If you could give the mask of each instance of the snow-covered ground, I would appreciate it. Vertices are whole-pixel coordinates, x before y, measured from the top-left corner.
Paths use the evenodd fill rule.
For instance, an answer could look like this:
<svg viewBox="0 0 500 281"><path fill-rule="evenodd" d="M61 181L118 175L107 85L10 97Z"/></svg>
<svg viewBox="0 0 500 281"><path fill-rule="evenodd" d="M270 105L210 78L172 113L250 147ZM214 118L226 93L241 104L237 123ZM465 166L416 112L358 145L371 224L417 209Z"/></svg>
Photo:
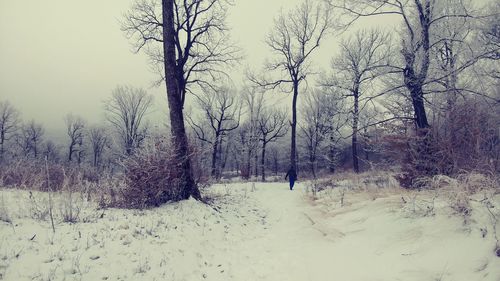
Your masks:
<svg viewBox="0 0 500 281"><path fill-rule="evenodd" d="M294 191L289 191L285 183L256 183L254 191L251 183L233 183L225 185L216 185L206 192L211 199L209 205L189 200L146 211L112 209L102 210L84 200L74 200L74 206L82 209L77 223L62 223L62 214L69 209L59 197L54 198L55 235L52 230L45 208L47 194L0 188L0 279L7 280L256 280L311 280L382 281L399 280L465 280L500 280L500 258L494 255L495 239L492 215L480 197L471 204L473 210L470 216L465 217L455 213L446 198L436 196L432 193L415 193L392 189L384 189L373 191L342 192L338 189L319 192L315 201L305 193L306 184L298 184ZM498 195L491 198L496 214L500 208L500 199Z"/></svg>

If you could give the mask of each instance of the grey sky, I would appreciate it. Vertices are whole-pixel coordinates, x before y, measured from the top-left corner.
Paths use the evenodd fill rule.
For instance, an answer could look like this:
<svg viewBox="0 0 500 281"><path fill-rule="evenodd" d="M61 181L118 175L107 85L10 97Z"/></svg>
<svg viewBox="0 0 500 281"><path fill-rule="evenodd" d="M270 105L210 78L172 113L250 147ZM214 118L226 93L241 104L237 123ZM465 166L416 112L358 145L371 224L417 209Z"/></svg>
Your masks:
<svg viewBox="0 0 500 281"><path fill-rule="evenodd" d="M108 97L115 86L119 84L130 84L134 86L147 88L154 95L159 108L164 105L164 88L149 88L156 75L149 71L145 55L132 53L130 43L120 30L119 21L122 15L130 6L132 0L94 0L78 1L60 0L28 1L0 0L0 100L9 100L21 111L24 120L34 119L42 123L50 132L63 126L63 116L72 111L93 123L102 119L102 101ZM247 59L242 64L258 68L269 53L264 43L265 36L272 28L273 18L277 16L282 6L293 7L301 0L236 0L236 6L230 9L229 24L232 28L232 36L244 50ZM335 50L335 37L325 42L315 59L321 67L326 67ZM381 25L387 24L379 19L372 22ZM238 76L234 80L242 80Z"/></svg>

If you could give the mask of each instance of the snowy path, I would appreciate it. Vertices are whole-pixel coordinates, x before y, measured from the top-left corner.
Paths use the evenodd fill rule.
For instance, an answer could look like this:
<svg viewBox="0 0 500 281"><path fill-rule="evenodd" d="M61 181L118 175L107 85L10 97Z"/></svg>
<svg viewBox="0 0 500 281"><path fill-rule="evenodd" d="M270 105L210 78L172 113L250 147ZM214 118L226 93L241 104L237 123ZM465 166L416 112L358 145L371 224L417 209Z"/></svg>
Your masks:
<svg viewBox="0 0 500 281"><path fill-rule="evenodd" d="M289 191L286 184L281 183L257 184L256 198L268 212L269 227L262 237L244 242L239 252L246 257L249 274L242 275L248 277L244 280L313 280L317 281L326 280L333 280L327 271L332 267L328 263L328 253L332 247L331 240L320 231L313 226L313 222L305 212L305 203L302 190L303 186L299 184L294 191Z"/></svg>
<svg viewBox="0 0 500 281"><path fill-rule="evenodd" d="M362 199L348 207L338 208L326 215L309 204L303 190L304 186L300 184L291 193L283 183L258 184L254 197L268 213L268 229L258 238L245 240L234 249L237 253L230 262L234 280L316 281L339 280L353 281L424 280L451 280L458 281L483 280L500 281L500 260L492 254L493 240L489 239L482 239L478 229L464 230L460 218L441 216L421 218L410 218L402 216L399 195L374 200L369 198Z"/></svg>
<svg viewBox="0 0 500 281"><path fill-rule="evenodd" d="M77 224L63 223L58 212L63 207L56 197L56 234L52 233L49 221L35 216L46 213L46 193L20 191L11 189L0 189L0 209L11 222L0 221L0 280L18 281L31 280L102 280L247 281L435 281L500 281L500 259L493 254L494 241L490 217L480 203L475 203L470 223L464 227L462 217L453 214L446 202L436 203L439 207L434 216L407 215L401 199L401 190L393 190L375 197L380 190L355 192L346 195L344 207L338 206L337 190L313 202L303 193L304 184L298 184L293 192L289 190L286 183L255 183L257 191L251 191L252 183L232 183L212 186L205 194L213 198L209 206L192 199L145 211L116 209L98 210L90 203L74 202L83 209ZM500 205L500 194L494 203Z"/></svg>

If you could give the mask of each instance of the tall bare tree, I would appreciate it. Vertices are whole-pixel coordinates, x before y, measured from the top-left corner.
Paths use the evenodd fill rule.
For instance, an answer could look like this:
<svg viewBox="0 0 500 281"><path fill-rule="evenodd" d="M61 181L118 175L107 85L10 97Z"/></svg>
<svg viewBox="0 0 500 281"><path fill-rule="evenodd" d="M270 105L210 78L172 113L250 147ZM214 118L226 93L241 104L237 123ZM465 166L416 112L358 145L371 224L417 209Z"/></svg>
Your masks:
<svg viewBox="0 0 500 281"><path fill-rule="evenodd" d="M186 199L190 197L201 198L199 191L194 181L192 169L190 160L184 123L183 109L187 92L191 91L191 85L210 85L215 77L225 73L223 67L237 59L237 49L228 40L225 23L228 0L161 0L161 7L157 1L138 0L126 15L122 27L129 37L136 41L136 52L146 46L146 52L157 69L163 69L161 81L165 81L170 112L170 118L173 146L177 149L176 156L179 163L179 178L180 184L185 186L181 199ZM156 44L162 47L157 49Z"/></svg>
<svg viewBox="0 0 500 281"><path fill-rule="evenodd" d="M267 71L273 72L278 74L279 78L272 80L263 78L249 77L252 81L263 87L273 89L281 87L282 89L293 93L292 106L291 137L290 168L296 171L296 152L297 104L299 93L301 83L305 81L308 75L311 74L311 55L319 48L320 44L328 32L332 25L332 19L329 8L321 1L306 0L288 14L283 13L275 20L273 30L268 36L266 42L271 51L275 55L274 59L267 63L265 67Z"/></svg>
<svg viewBox="0 0 500 281"><path fill-rule="evenodd" d="M74 154L79 152L83 147L83 142L85 126L85 121L80 116L76 116L72 114L67 114L65 120L67 130L67 134L69 138L68 155L68 161L71 162Z"/></svg>
<svg viewBox="0 0 500 281"><path fill-rule="evenodd" d="M111 97L105 101L106 117L110 124L115 127L121 139L126 154L131 155L135 148L139 147L145 136L145 130L143 123L145 115L148 114L153 104L153 97L147 93L144 89L136 88L129 86L117 86L113 91Z"/></svg>
<svg viewBox="0 0 500 281"><path fill-rule="evenodd" d="M288 131L287 123L288 115L285 111L280 110L276 109L271 110L266 108L261 114L258 123L258 128L260 132L260 141L262 145L261 150L261 173L262 181L265 181L265 172L266 150L268 144L275 141L280 138L286 135Z"/></svg>
<svg viewBox="0 0 500 281"><path fill-rule="evenodd" d="M228 7L232 5L232 0L173 0L173 39L175 58L175 63L172 67L173 77L178 84L181 105L184 106L187 92L192 92L195 85L202 86L212 85L214 78L222 75L227 77L226 68L239 59L239 49L229 40L226 20ZM164 65L164 51L161 44L165 42L163 30L165 23L162 19L162 7L165 3L158 0L136 0L129 11L125 14L122 24L122 29L133 42L135 53L144 50L149 57L153 67L157 69L161 76L157 84L165 82Z"/></svg>
<svg viewBox="0 0 500 281"><path fill-rule="evenodd" d="M188 121L198 138L199 139L212 145L211 172L212 177L216 178L220 178L220 154L223 142L228 133L238 128L240 123L241 110L241 106L239 101L232 88L225 86L214 89L208 88L204 95L198 97L198 104L203 113L202 122L196 122L193 118L189 117Z"/></svg>
<svg viewBox="0 0 500 281"><path fill-rule="evenodd" d="M384 73L392 70L390 59L390 37L378 29L365 30L358 31L354 36L342 41L340 45L340 54L332 61L333 77L329 84L337 88L342 91L341 95L345 98L352 98L352 106L349 111L352 117L352 149L353 171L359 173L358 144L358 134L360 113L367 105L371 101L373 97L364 92L369 91L374 92L376 87L375 80Z"/></svg>
<svg viewBox="0 0 500 281"><path fill-rule="evenodd" d="M419 136L413 158L415 159L414 167L419 173L430 174L437 172L433 167L431 146L433 142L426 107L426 94L432 91L432 84L438 81L442 81L443 77L432 77L435 75L429 75L432 68L432 49L446 42L451 42L454 38L447 38L446 33L442 34L442 23L453 19L465 19L470 20L475 18L469 7L470 1L464 0L445 0L441 1L423 0L402 1L398 0L332 0L335 6L341 9L351 16L349 23L363 17L386 15L398 16L402 22L401 51L401 75L402 85L408 92L407 97L413 108L414 118L418 136ZM460 65L455 66L453 71L443 74L447 76L463 71L481 59L490 56L493 50L477 53ZM447 9L451 6L456 6L452 9ZM399 85L394 88L399 89Z"/></svg>
<svg viewBox="0 0 500 281"><path fill-rule="evenodd" d="M6 142L10 140L14 135L18 128L19 118L19 114L18 110L11 105L8 101L0 102L0 162L4 161L5 153L5 148Z"/></svg>
<svg viewBox="0 0 500 281"><path fill-rule="evenodd" d="M182 189L182 193L179 199L187 199L191 196L201 200L201 195L197 186L194 180L189 152L188 141L184 124L183 107L185 91L183 91L182 86L178 80L178 71L180 63L177 59L179 54L176 55L176 50L175 46L178 41L178 33L175 29L175 16L174 9L175 5L173 0L162 0L162 29L163 55L163 65L165 77L165 81L170 117L170 125L172 136L172 144L174 148L175 157L179 165L179 172L177 178Z"/></svg>

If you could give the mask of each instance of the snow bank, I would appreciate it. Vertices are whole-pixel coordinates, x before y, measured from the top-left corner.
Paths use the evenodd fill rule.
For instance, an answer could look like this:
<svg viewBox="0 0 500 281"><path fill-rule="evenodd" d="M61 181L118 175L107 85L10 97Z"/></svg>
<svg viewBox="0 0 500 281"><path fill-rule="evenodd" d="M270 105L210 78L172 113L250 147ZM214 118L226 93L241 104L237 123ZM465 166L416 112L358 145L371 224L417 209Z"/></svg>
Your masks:
<svg viewBox="0 0 500 281"><path fill-rule="evenodd" d="M56 218L56 231L53 235L48 217L44 215L44 220L35 219L33 203L28 192L16 190L1 190L2 204L9 213L11 224L0 220L0 279L7 280L207 280L232 280L231 273L228 266L231 256L223 254L231 251L231 245L245 239L251 232L246 230L256 224L261 224L263 214L254 205L244 188L233 188L229 190L219 187L211 190L208 195L213 198L210 206L192 199L151 210L99 210L91 203L80 205L84 214L97 214L93 216L81 215L85 219L73 224L61 222L62 218L55 206L54 211ZM48 197L43 193L36 193L31 197ZM43 205L46 201L37 203Z"/></svg>
<svg viewBox="0 0 500 281"><path fill-rule="evenodd" d="M43 211L45 193L32 193L16 190L0 190L0 233L0 280L175 280L312 281L347 280L351 281L438 280L470 281L475 280L500 281L500 259L494 255L495 232L498 222L493 220L500 210L500 196L485 190L466 197L467 202L442 189L436 197L436 191L416 192L402 190L389 185L358 181L354 183L346 180L335 182L336 187L319 190L313 200L305 185L300 183L290 192L286 183L236 183L216 185L204 191L209 205L192 199L145 211L112 209L101 210L81 197L74 197L76 206L81 209L76 223L65 223L58 206L54 208L56 217L56 234L52 233L51 225ZM64 197L56 196L53 202L67 202Z"/></svg>

